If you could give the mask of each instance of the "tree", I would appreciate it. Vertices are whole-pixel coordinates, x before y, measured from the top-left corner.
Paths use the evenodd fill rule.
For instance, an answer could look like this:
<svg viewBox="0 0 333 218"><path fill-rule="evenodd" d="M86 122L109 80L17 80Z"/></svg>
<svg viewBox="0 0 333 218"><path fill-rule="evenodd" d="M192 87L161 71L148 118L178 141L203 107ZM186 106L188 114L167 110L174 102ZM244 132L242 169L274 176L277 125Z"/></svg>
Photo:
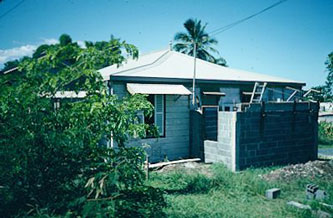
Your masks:
<svg viewBox="0 0 333 218"><path fill-rule="evenodd" d="M328 73L325 84L325 93L327 97L327 100L332 101L333 99L333 52L331 52L328 56L326 63L325 61L326 68L327 66Z"/></svg>
<svg viewBox="0 0 333 218"><path fill-rule="evenodd" d="M194 54L194 43L196 46L196 56L201 59L224 66L227 66L225 60L221 57L219 57L219 52L212 45L217 45L218 41L214 38L210 37L208 33L205 31L207 24L203 25L201 24L201 20L192 19L188 19L184 24L184 26L187 32L180 32L175 34L174 39L177 43L173 46L174 50L193 56ZM212 54L218 55L217 58Z"/></svg>
<svg viewBox="0 0 333 218"><path fill-rule="evenodd" d="M326 78L325 84L323 85L312 87L314 89L320 91L320 93L311 93L311 94L308 98L315 100L319 100L321 102L333 101L333 52L331 52L328 56L326 61L325 63L328 73L327 77Z"/></svg>
<svg viewBox="0 0 333 218"><path fill-rule="evenodd" d="M60 45L63 46L67 45L71 43L72 43L72 41L71 37L67 34L62 34L59 39Z"/></svg>
<svg viewBox="0 0 333 218"><path fill-rule="evenodd" d="M111 217L120 216L147 217L160 216L165 205L162 193L157 189L144 185L143 163L145 159L141 148L125 148L125 142L130 137L144 136L147 126L143 124L137 124L136 110L143 110L147 114L152 114L152 105L141 95L134 95L121 100L115 96L107 94L107 89L97 69L102 63L120 64L128 57L136 58L139 54L136 47L118 39L113 39L104 43L103 49L94 47L81 48L75 43L56 44L41 48L43 55L34 55L35 57L22 59L17 63L19 74L9 73L0 76L0 215L6 217L47 215L54 216L70 216L93 217L100 216ZM60 108L53 108L55 92L64 90L86 91L87 96L83 99L62 100ZM103 146L102 139L110 139L110 131L120 150L111 149Z"/></svg>

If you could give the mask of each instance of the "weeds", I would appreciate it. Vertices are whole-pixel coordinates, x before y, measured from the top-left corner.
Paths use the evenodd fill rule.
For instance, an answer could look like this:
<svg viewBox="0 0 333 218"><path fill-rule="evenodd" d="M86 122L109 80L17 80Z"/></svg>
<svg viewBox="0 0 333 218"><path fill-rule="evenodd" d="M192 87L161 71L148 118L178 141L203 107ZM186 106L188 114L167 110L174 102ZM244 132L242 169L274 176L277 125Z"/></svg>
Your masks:
<svg viewBox="0 0 333 218"><path fill-rule="evenodd" d="M333 124L328 122L320 122L318 128L318 142L321 146L322 147L333 147Z"/></svg>
<svg viewBox="0 0 333 218"><path fill-rule="evenodd" d="M177 170L165 173L153 173L149 184L164 191L168 206L165 210L168 217L312 217L311 211L304 211L295 209L286 205L286 202L292 200L306 203L305 194L305 185L311 182L319 185L319 187L325 190L333 197L333 184L329 181L317 179L313 180L309 179L303 179L297 180L287 183L279 181L266 181L259 176L267 173L272 170L278 167L261 169L250 169L237 173L233 173L221 164L215 164L210 167L213 176L208 176L204 175L199 172L189 172L185 170ZM281 195L278 199L272 200L267 200L264 196L265 190L274 187L279 187L282 191ZM332 202L331 196L326 203Z"/></svg>

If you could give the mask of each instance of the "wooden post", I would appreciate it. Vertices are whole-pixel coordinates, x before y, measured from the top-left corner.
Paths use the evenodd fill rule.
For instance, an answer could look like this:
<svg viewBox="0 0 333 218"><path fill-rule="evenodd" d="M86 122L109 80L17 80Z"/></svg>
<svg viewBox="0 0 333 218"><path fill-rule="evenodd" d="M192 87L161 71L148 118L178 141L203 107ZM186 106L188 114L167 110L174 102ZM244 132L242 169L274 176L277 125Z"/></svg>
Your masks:
<svg viewBox="0 0 333 218"><path fill-rule="evenodd" d="M149 157L147 153L146 158L146 180L150 179L149 178Z"/></svg>
<svg viewBox="0 0 333 218"><path fill-rule="evenodd" d="M196 109L196 101L195 103L196 97L195 87L196 81L196 48L197 50L196 46L196 42L193 40L194 51L193 52L194 62L193 77L193 82L192 86L193 86L192 96L192 100L193 108Z"/></svg>

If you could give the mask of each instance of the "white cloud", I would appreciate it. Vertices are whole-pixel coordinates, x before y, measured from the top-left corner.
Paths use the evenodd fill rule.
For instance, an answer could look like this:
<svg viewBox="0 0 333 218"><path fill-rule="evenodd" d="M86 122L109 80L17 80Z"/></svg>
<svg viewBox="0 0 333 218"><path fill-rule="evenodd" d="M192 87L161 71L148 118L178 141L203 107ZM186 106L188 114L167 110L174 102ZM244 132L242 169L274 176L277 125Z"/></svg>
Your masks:
<svg viewBox="0 0 333 218"><path fill-rule="evenodd" d="M35 45L28 44L26 45L21 45L23 46L7 49L0 49L0 69L7 61L11 61L17 59L18 59L24 56L31 56L38 47L39 46L43 44L47 44L50 45L54 44L59 43L59 40L51 38L50 39L46 39L42 38L41 42ZM85 42L83 41L78 40L77 43L81 48L85 48Z"/></svg>
<svg viewBox="0 0 333 218"><path fill-rule="evenodd" d="M35 45L29 44L18 47L13 48L9 49L0 49L0 68L5 63L12 60L18 59L24 56L31 56L38 47L39 45L44 44L49 44L49 45L58 43L59 42L57 39L51 38L48 39L42 38L40 43L39 43ZM85 48L85 42L83 41L78 40L77 42L78 44L81 48Z"/></svg>
<svg viewBox="0 0 333 218"><path fill-rule="evenodd" d="M5 62L20 58L20 57L32 55L35 50L38 46L36 45L26 45L22 46L14 48L2 50L0 48L0 64L4 64Z"/></svg>
<svg viewBox="0 0 333 218"><path fill-rule="evenodd" d="M78 40L77 42L80 47L82 48L86 48L85 43L84 41Z"/></svg>
<svg viewBox="0 0 333 218"><path fill-rule="evenodd" d="M43 39L43 43L41 44L50 44L48 45L52 44L55 44L59 42L58 40L53 38L48 39L44 39L43 37L42 41Z"/></svg>
<svg viewBox="0 0 333 218"><path fill-rule="evenodd" d="M58 40L56 39L51 38L49 39L42 39L42 42L36 45L29 44L18 47L13 48L9 49L0 49L0 65L2 65L8 61L14 60L20 58L24 56L31 56L36 49L37 49L39 45L44 44L53 44L58 43Z"/></svg>

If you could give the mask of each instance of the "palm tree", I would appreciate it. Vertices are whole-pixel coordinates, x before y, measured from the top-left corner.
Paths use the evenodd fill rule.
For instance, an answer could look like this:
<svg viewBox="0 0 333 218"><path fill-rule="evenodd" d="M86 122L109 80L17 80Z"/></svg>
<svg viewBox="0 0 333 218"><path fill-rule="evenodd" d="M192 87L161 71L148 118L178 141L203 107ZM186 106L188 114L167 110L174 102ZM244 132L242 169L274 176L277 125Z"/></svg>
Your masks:
<svg viewBox="0 0 333 218"><path fill-rule="evenodd" d="M218 41L214 38L210 37L208 33L204 31L207 25L208 24L202 25L200 20L194 19L189 19L183 24L187 32L180 32L175 34L174 39L177 43L173 47L174 50L193 56L194 50L194 42L196 45L196 57L204 60L224 66L226 66L226 61L222 58L214 58L216 57L210 53L220 54L216 49L211 46L217 45ZM225 61L221 61L222 59Z"/></svg>

